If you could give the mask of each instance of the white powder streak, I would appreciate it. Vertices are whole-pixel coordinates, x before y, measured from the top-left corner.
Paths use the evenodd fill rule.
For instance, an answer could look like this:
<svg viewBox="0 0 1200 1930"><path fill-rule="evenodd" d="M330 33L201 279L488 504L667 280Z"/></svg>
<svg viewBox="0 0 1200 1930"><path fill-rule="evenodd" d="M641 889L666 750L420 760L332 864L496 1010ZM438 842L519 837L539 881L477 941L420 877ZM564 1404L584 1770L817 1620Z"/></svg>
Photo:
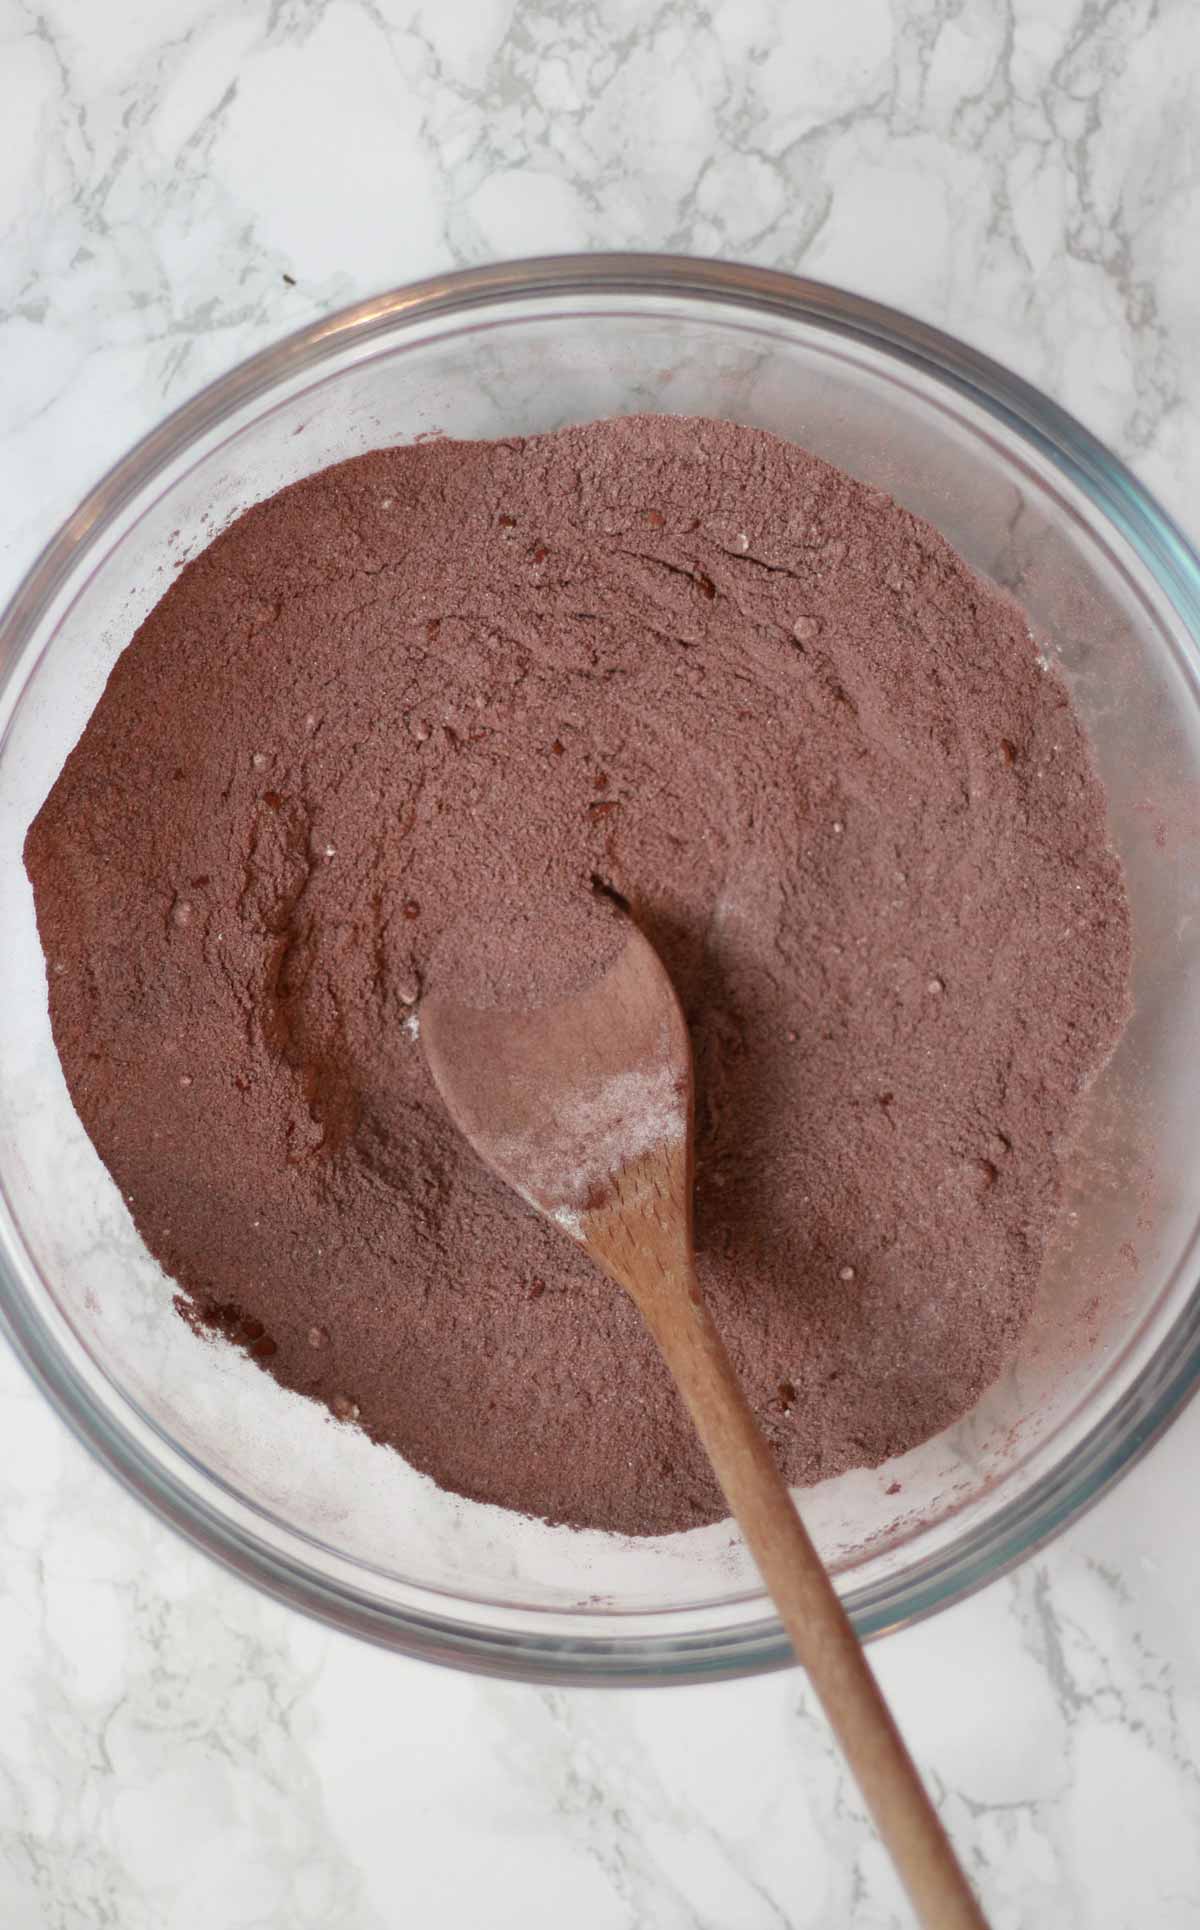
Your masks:
<svg viewBox="0 0 1200 1930"><path fill-rule="evenodd" d="M594 1092L575 1098L535 1133L497 1145L497 1163L523 1182L521 1189L541 1202L560 1202L549 1216L578 1239L578 1211L590 1193L622 1168L632 1164L665 1143L681 1139L686 1131L686 1109L674 1074L668 1066L649 1071L638 1069L610 1078Z"/></svg>
<svg viewBox="0 0 1200 1930"><path fill-rule="evenodd" d="M578 1210L564 1206L560 1206L550 1210L548 1217L572 1238L581 1243L584 1239L583 1220L582 1214Z"/></svg>

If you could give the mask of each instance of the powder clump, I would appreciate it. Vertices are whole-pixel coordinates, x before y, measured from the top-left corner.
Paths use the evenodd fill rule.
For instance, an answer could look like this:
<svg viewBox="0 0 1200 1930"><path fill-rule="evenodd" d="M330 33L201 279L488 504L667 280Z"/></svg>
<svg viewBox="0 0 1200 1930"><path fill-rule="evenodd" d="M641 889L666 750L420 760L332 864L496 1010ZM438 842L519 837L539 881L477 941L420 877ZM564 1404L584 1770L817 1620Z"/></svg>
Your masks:
<svg viewBox="0 0 1200 1930"><path fill-rule="evenodd" d="M724 1512L711 1476L635 1310L570 1244L483 1171L446 1120L419 1051L419 999L446 933L547 892L564 902L607 893L639 919L670 970L691 1026L698 1070L697 1239L701 1282L786 1476L805 1483L906 1450L966 1411L1005 1364L1027 1316L1058 1194L1057 1150L1080 1091L1114 1046L1127 1008L1129 913L1086 744L1057 674L1045 672L1016 605L972 573L929 526L789 443L726 423L635 418L490 444L429 443L371 454L313 476L249 511L188 566L136 634L27 838L56 1041L78 1113L188 1313L454 1490L557 1520L641 1534L687 1527Z"/></svg>

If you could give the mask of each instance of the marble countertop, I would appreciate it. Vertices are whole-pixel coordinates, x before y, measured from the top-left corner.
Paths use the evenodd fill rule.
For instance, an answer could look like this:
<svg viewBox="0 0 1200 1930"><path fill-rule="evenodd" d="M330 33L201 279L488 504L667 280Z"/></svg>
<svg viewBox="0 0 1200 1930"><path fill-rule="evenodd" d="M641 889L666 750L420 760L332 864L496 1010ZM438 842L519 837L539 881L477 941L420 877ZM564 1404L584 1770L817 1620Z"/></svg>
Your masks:
<svg viewBox="0 0 1200 1930"><path fill-rule="evenodd" d="M202 382L315 313L446 265L556 249L665 248L739 256L837 281L934 320L1018 369L1084 418L1200 535L1199 14L1189 0L660 0L0 0L0 593L110 460ZM572 1694L493 1685L412 1665L313 1627L225 1576L138 1508L86 1457L6 1357L0 1359L0 1922L9 1930L393 1930L407 1924L601 1930L896 1930L910 1921L799 1675L663 1694ZM877 1668L1000 1930L1190 1930L1200 1919L1200 1560L1193 1514L1200 1406L1098 1508L1036 1560L961 1607L874 1649Z"/></svg>

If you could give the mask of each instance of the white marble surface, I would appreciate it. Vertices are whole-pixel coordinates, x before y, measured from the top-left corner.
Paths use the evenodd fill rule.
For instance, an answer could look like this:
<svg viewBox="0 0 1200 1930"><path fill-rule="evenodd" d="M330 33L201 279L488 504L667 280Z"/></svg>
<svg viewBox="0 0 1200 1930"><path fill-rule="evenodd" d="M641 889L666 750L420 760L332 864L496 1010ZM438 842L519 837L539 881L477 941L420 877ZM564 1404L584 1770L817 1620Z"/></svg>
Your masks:
<svg viewBox="0 0 1200 1930"><path fill-rule="evenodd" d="M0 0L0 589L6 590L83 488L169 405L295 323L358 295L447 265L539 250L620 246L726 252L840 281L941 322L1043 384L1125 454L1194 530L1200 496L1200 14L1189 0L663 0L421 0ZM389 1658L308 1625L227 1578L138 1510L81 1452L6 1358L0 1362L0 1923L12 1930L396 1930L411 1924L600 1930L883 1930L909 1921L799 1676L663 1695L572 1695L484 1685ZM1043 1556L972 1602L875 1650L877 1666L1002 1930L1184 1930L1200 1921L1200 1583L1192 1467L1200 1451L1199 1407L1102 1506Z"/></svg>

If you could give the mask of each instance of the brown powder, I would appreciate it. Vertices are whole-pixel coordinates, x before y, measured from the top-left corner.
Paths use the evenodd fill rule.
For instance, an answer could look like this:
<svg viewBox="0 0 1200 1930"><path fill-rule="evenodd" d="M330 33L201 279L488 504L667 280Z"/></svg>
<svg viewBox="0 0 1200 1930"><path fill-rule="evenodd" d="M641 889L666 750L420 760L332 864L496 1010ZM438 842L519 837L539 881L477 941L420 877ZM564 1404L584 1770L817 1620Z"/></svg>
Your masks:
<svg viewBox="0 0 1200 1930"><path fill-rule="evenodd" d="M188 1311L246 1346L272 1372L462 1493L563 1521L640 1533L682 1528L722 1512L713 1481L634 1309L571 1246L484 1172L447 1125L411 1023L436 946L534 901L608 891L629 902L667 961L689 1017L698 1060L698 1266L736 1365L789 1478L806 1482L907 1449L965 1412L1002 1368L1026 1319L1057 1194L1056 1147L1080 1088L1113 1047L1125 1012L1129 957L1127 904L1085 743L1058 678L1042 667L1018 609L971 573L931 528L790 444L727 424L642 417L493 445L438 443L380 452L316 475L249 512L190 565L140 629L27 839L57 1044L80 1116Z"/></svg>

